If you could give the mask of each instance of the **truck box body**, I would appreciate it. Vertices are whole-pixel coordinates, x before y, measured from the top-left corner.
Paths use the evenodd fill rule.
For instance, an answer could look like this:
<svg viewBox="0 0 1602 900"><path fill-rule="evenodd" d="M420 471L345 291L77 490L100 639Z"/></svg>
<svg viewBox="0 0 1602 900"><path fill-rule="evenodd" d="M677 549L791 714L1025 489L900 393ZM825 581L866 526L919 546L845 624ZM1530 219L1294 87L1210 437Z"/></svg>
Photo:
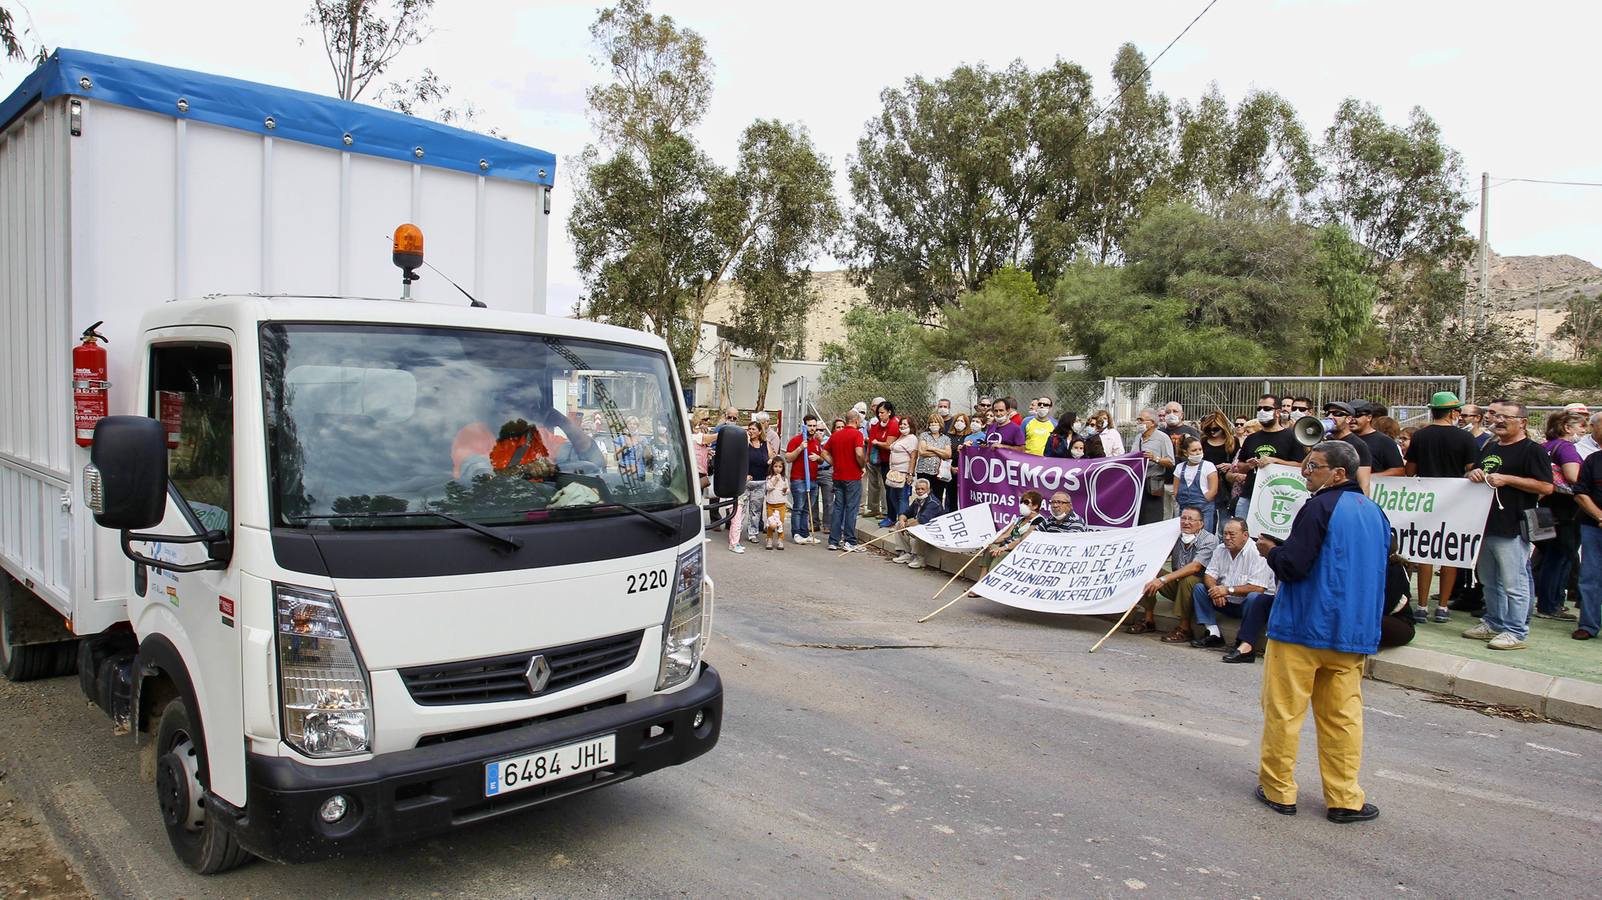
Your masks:
<svg viewBox="0 0 1602 900"><path fill-rule="evenodd" d="M125 563L110 534L97 538L72 484L88 453L74 446L70 354L80 331L99 320L108 339L111 414L133 413L140 359L133 352L141 312L175 298L244 293L391 297L399 295L400 274L389 258L390 234L403 221L424 229L428 261L492 309L544 313L549 220L545 195L554 181L554 155L359 104L96 54L63 50L0 106L0 386L0 564L88 634L124 618L112 573ZM415 300L456 304L468 302L445 279L427 270L412 289Z"/></svg>

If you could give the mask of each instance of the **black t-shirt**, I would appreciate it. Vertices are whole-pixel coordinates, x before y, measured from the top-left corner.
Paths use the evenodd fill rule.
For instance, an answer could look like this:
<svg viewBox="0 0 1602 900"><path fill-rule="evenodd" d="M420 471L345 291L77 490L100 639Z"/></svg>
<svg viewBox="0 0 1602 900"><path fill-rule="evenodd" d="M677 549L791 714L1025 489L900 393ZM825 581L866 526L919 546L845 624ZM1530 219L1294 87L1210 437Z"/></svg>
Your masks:
<svg viewBox="0 0 1602 900"><path fill-rule="evenodd" d="M1400 449L1395 440L1380 431L1358 436L1367 443L1372 457L1371 468L1376 473L1391 469L1403 468L1404 462Z"/></svg>
<svg viewBox="0 0 1602 900"><path fill-rule="evenodd" d="M1297 440L1293 432L1286 427L1276 431L1261 431L1248 435L1242 443L1242 461L1268 457L1272 457L1291 462L1299 462L1304 458L1306 450ZM1242 491L1243 498L1252 496L1258 471L1254 470L1250 473Z"/></svg>
<svg viewBox="0 0 1602 900"><path fill-rule="evenodd" d="M1362 437L1350 432L1345 436L1339 439L1349 444L1357 454L1359 461L1359 467L1367 466L1373 469L1372 454L1367 443ZM1349 477L1355 478L1356 473L1348 473Z"/></svg>
<svg viewBox="0 0 1602 900"><path fill-rule="evenodd" d="M1489 474L1501 474L1552 482L1550 458L1544 449L1532 440L1526 438L1516 443L1504 444L1495 441L1488 443L1482 451L1475 465ZM1489 509L1485 531L1488 536L1514 537L1519 535L1519 524L1525 510L1535 507L1539 498L1533 494L1507 485L1497 489Z"/></svg>
<svg viewBox="0 0 1602 900"><path fill-rule="evenodd" d="M1602 509L1602 452L1593 452L1581 462L1579 477L1574 486L1575 496L1588 495L1598 507ZM1576 516L1582 524L1595 527L1600 523L1589 514L1581 509Z"/></svg>
<svg viewBox="0 0 1602 900"><path fill-rule="evenodd" d="M1217 466L1221 466L1230 462L1231 458L1227 445L1223 444L1214 446L1203 439L1202 445L1203 457L1205 461L1210 462Z"/></svg>
<svg viewBox="0 0 1602 900"><path fill-rule="evenodd" d="M1407 461L1415 464L1417 475L1421 477L1461 477L1479 454L1474 438L1468 431L1449 425L1432 424L1418 429L1414 433L1406 455Z"/></svg>

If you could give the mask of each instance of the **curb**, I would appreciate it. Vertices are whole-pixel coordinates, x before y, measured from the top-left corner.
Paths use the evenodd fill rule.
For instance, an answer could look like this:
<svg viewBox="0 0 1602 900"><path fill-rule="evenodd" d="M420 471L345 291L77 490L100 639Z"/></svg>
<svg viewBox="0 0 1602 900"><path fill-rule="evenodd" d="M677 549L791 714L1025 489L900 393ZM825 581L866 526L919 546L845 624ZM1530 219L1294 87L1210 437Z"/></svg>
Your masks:
<svg viewBox="0 0 1602 900"><path fill-rule="evenodd" d="M1415 689L1479 702L1525 708L1556 722L1602 730L1602 684L1561 676L1555 676L1411 646L1389 648L1368 658L1364 674L1375 680ZM1159 598L1157 617L1159 631L1172 630L1178 623L1168 600ZM941 551L935 567L947 573L955 572L967 559L966 555ZM859 519L857 530L864 541L885 533L875 520Z"/></svg>

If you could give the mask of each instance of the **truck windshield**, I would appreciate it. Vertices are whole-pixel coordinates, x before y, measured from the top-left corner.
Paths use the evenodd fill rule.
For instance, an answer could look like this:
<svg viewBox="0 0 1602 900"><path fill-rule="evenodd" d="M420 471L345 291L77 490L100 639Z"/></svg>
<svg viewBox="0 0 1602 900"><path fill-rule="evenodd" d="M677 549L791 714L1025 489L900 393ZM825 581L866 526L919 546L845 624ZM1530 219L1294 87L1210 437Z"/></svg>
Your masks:
<svg viewBox="0 0 1602 900"><path fill-rule="evenodd" d="M451 527L436 512L482 524L514 524L667 509L692 502L687 444L665 354L653 350L551 336L424 327L339 324L269 324L261 332L265 404L274 510L279 525L302 526L311 521L346 528Z"/></svg>

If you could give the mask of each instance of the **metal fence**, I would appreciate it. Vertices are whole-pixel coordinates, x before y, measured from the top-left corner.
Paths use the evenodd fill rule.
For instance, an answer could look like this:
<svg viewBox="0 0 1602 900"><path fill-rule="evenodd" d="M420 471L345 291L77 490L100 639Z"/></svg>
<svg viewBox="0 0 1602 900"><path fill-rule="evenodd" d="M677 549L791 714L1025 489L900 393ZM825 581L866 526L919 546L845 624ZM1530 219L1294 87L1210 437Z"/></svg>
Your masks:
<svg viewBox="0 0 1602 900"><path fill-rule="evenodd" d="M1011 395L1024 410L1031 399L1042 396L1053 398L1055 416L1071 412L1080 417L1101 409L1108 410L1117 424L1131 423L1140 410L1178 401L1185 407L1187 418L1196 419L1216 408L1230 416L1253 415L1260 395L1307 397L1316 411L1327 401L1360 399L1385 403L1393 417L1405 425L1427 417L1427 405L1433 393L1445 390L1463 397L1467 380L1462 376L1377 376L1355 377L1280 376L1218 378L1118 377L1090 380L1065 375L1048 381L1002 383L983 393L972 387L954 391L948 384L939 397L951 400L955 412L973 411L981 395L994 398ZM923 413L935 405L935 390L927 383L890 383L865 379L857 383L809 391L809 404L824 416L841 415L855 403L881 396L893 401L898 412Z"/></svg>

